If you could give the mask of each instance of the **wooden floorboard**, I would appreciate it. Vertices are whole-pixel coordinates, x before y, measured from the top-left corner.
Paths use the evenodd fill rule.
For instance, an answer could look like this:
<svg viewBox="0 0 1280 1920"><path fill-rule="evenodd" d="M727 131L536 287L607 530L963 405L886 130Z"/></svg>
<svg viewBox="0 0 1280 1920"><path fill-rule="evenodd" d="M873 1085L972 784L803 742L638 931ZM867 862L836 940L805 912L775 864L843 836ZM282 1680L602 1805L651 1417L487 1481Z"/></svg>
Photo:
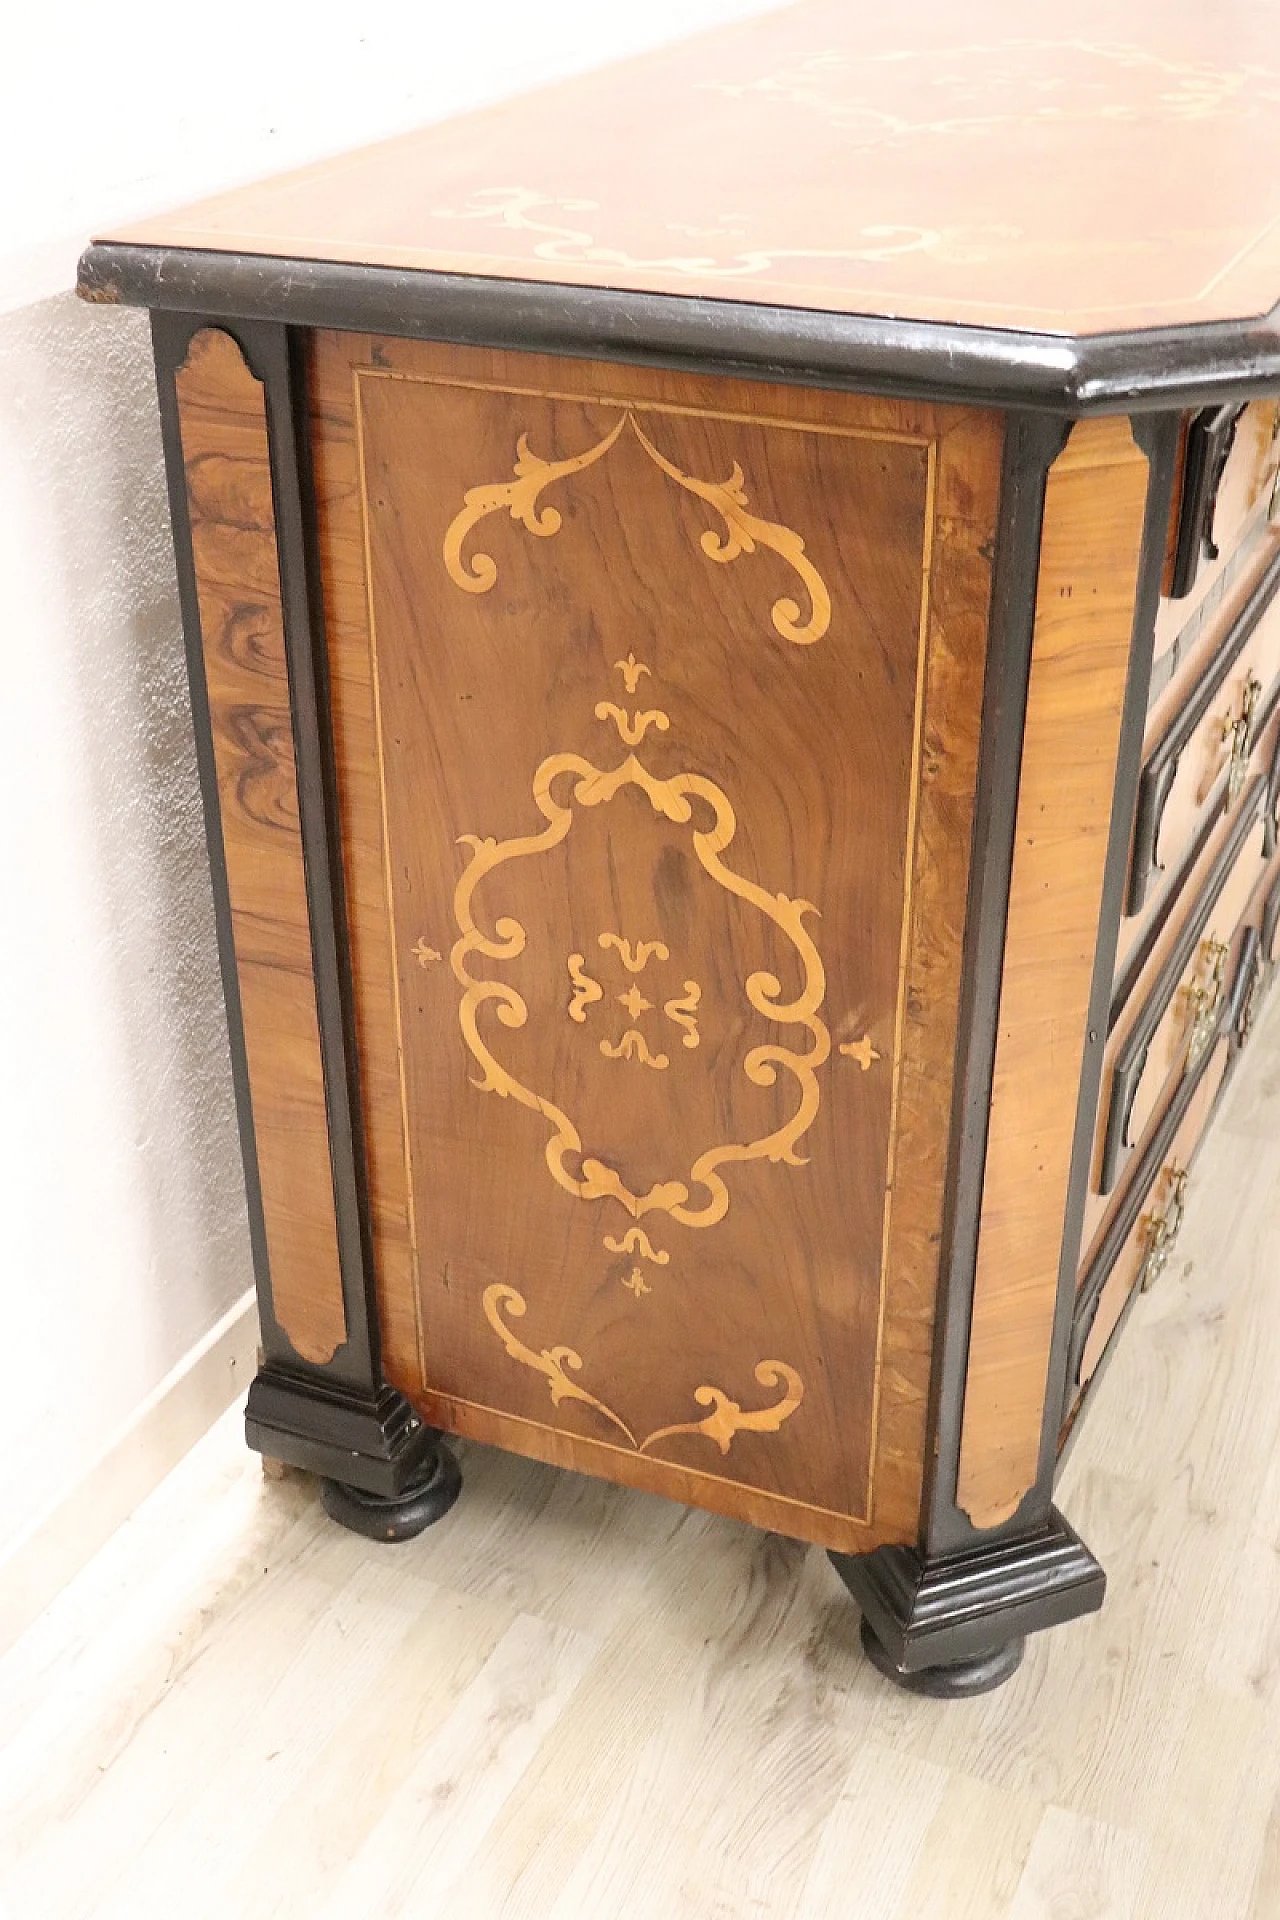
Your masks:
<svg viewBox="0 0 1280 1920"><path fill-rule="evenodd" d="M332 1526L305 1476L265 1482L228 1415L0 1663L0 1915L5 1920L133 1920L165 1911L206 1920L912 1920L1277 1920L1280 1910L1280 997L1259 1032L1203 1156L1176 1259L1136 1312L1071 1461L1059 1499L1112 1578L1102 1614L1034 1640L1015 1682L986 1700L944 1706L893 1691L859 1657L856 1614L822 1555L724 1520L469 1446L462 1502L440 1526L409 1546L378 1548Z"/></svg>

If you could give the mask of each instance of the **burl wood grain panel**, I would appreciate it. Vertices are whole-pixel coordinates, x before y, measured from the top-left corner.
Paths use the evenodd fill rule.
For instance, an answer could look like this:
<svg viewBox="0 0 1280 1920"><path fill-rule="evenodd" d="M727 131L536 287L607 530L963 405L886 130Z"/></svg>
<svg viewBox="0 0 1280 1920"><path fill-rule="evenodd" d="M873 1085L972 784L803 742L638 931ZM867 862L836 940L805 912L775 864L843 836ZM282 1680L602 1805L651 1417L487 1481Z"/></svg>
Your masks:
<svg viewBox="0 0 1280 1920"><path fill-rule="evenodd" d="M1025 0L974 0L961 11L918 0L887 7L810 0L547 89L121 229L108 237L131 242L626 289L835 311L1084 333L1266 313L1280 296L1280 228L1275 159L1280 130L1280 67L1270 6L1205 7L1201 0L1078 0L1029 24Z"/></svg>
<svg viewBox="0 0 1280 1920"><path fill-rule="evenodd" d="M1048 477L1004 961L959 1467L957 1502L978 1527L993 1526L1012 1515L1036 1478L1070 1163L1084 1049L1147 491L1148 465L1123 418L1078 423Z"/></svg>
<svg viewBox="0 0 1280 1920"><path fill-rule="evenodd" d="M933 1315L1002 423L991 415L524 356L321 334L313 363L313 435L386 1371L434 1423L847 1550L915 1535L920 1496Z"/></svg>
<svg viewBox="0 0 1280 1920"><path fill-rule="evenodd" d="M346 1335L303 862L263 388L228 335L213 329L198 332L176 380L203 648L273 1307L283 1332L303 1359L324 1363Z"/></svg>

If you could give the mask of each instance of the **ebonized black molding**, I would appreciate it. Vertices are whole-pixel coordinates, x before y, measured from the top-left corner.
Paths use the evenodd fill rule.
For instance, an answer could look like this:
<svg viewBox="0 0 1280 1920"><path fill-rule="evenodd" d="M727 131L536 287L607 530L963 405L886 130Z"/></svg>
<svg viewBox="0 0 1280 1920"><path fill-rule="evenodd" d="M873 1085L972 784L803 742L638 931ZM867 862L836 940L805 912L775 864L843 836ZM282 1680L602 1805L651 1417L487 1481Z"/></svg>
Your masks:
<svg viewBox="0 0 1280 1920"><path fill-rule="evenodd" d="M1262 318L1083 336L860 316L715 300L340 263L104 242L90 247L79 262L78 292L92 302L202 313L209 318L252 319L598 358L892 394L933 394L972 404L1040 410L1067 416L1216 405L1280 388L1280 307Z"/></svg>
<svg viewBox="0 0 1280 1920"><path fill-rule="evenodd" d="M831 1553L829 1558L894 1665L906 1674L978 1656L1009 1641L1099 1609L1107 1585L1103 1570L1061 1515L1051 1506L1042 1526L1020 1537L928 1560L915 1547L887 1546L861 1557Z"/></svg>
<svg viewBox="0 0 1280 1920"><path fill-rule="evenodd" d="M1212 535L1219 487L1244 407L1242 402L1201 410L1188 430L1181 509L1169 598L1186 598L1194 585L1202 558L1216 560L1220 555Z"/></svg>
<svg viewBox="0 0 1280 1920"><path fill-rule="evenodd" d="M1249 836L1257 826L1265 798L1266 782L1258 776L1249 789L1246 800L1205 881L1200 896L1192 908L1131 1029L1117 1053L1112 1074L1098 1188L1103 1195L1112 1191L1131 1144L1126 1137L1129 1118L1152 1038L1165 1015L1201 939L1207 923Z"/></svg>
<svg viewBox="0 0 1280 1920"><path fill-rule="evenodd" d="M1164 811L1184 751L1211 708L1227 677L1280 589L1280 554L1278 550L1261 576L1225 640L1195 688L1147 757L1139 785L1126 913L1132 915L1142 910L1158 871L1157 852ZM1253 718L1254 737L1263 730L1280 697L1279 677L1267 691ZM1227 796L1227 778L1224 772L1210 807L1211 814L1219 811Z"/></svg>
<svg viewBox="0 0 1280 1920"><path fill-rule="evenodd" d="M994 569L968 898L957 1057L951 1123L952 1154L948 1173L939 1269L939 1294L928 1428L933 1438L926 1479L922 1541L929 1554L953 1553L993 1537L977 1531L955 1502L965 1385L1000 999L1047 473L1070 434L1070 421L1036 414L1013 414L1007 425Z"/></svg>
<svg viewBox="0 0 1280 1920"><path fill-rule="evenodd" d="M300 1381L267 1369L250 1386L245 1419L247 1444L255 1450L344 1485L389 1499L398 1495L436 1451L438 1434L424 1424L399 1391L385 1385L373 1394L348 1389L320 1374Z"/></svg>

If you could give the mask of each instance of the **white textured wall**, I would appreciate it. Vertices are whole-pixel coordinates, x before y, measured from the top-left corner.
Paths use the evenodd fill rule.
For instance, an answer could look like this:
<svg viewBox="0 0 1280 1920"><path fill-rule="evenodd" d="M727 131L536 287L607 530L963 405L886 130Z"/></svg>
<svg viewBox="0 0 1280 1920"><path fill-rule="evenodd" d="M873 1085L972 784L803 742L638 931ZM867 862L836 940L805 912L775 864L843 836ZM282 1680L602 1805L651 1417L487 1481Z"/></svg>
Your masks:
<svg viewBox="0 0 1280 1920"><path fill-rule="evenodd" d="M387 0L377 9L232 0L194 11L151 0L69 0L7 18L0 86L0 361L0 1019L0 1550L73 1489L149 1394L250 1284L249 1259L144 314L80 307L71 292L78 248L95 229L489 100L764 7L735 0L650 0L642 9L566 0L460 8L433 0Z"/></svg>

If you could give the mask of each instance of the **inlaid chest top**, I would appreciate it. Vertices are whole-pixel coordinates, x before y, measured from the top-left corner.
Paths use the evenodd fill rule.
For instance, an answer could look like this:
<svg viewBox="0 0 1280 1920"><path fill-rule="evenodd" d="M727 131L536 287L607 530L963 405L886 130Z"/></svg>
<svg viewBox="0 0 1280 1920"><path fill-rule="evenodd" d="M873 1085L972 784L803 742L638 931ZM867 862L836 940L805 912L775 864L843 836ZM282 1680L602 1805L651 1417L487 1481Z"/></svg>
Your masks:
<svg viewBox="0 0 1280 1920"><path fill-rule="evenodd" d="M1104 0L1039 12L1016 0L980 0L960 10L931 1L812 0L488 110L407 135L104 235L115 242L560 283L870 315L1081 335L1266 314L1280 296L1280 51L1267 0Z"/></svg>

